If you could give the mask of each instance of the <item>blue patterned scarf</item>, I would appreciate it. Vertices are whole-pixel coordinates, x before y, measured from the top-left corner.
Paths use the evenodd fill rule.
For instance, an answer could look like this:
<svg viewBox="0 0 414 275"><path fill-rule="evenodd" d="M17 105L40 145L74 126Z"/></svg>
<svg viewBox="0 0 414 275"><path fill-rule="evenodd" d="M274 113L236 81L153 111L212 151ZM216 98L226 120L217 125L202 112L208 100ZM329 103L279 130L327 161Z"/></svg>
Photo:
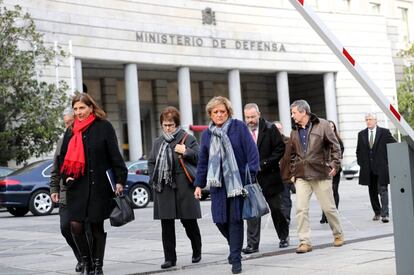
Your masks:
<svg viewBox="0 0 414 275"><path fill-rule="evenodd" d="M210 144L207 179L207 184L213 187L222 187L222 183L223 179L227 192L227 197L236 197L244 194L242 182L231 142L227 134L228 129L232 122L231 117L219 128L210 121L209 129L212 134Z"/></svg>

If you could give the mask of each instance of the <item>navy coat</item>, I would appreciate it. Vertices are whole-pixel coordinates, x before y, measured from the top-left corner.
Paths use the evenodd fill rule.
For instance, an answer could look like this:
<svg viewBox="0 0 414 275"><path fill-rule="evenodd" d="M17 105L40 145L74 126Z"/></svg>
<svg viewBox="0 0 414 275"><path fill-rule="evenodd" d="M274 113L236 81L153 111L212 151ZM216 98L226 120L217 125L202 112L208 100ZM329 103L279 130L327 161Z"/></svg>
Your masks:
<svg viewBox="0 0 414 275"><path fill-rule="evenodd" d="M233 120L229 127L227 134L232 145L239 171L243 184L245 184L245 169L247 163L253 177L259 170L259 156L257 147L245 123L239 120L233 119ZM207 178L209 153L211 137L212 134L208 128L202 134L200 148L199 158L197 166L197 175L193 186L204 188L206 186ZM227 210L227 194L224 183L222 187L211 187L210 189L212 216L214 223L228 223ZM239 213L232 213L236 219L241 219L241 212ZM237 196L235 200L242 200L242 196Z"/></svg>

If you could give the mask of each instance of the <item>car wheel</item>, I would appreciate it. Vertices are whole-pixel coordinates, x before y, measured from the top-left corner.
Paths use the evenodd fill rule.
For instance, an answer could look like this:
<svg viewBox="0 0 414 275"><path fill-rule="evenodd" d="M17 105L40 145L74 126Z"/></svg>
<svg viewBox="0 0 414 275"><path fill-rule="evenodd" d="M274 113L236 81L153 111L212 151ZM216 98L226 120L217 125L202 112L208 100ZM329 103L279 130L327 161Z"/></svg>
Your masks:
<svg viewBox="0 0 414 275"><path fill-rule="evenodd" d="M7 211L14 216L19 217L21 217L25 215L29 212L29 209L25 207L7 207Z"/></svg>
<svg viewBox="0 0 414 275"><path fill-rule="evenodd" d="M49 192L44 190L38 190L32 194L29 204L29 208L33 215L37 216L48 215L53 211L53 203L50 196Z"/></svg>
<svg viewBox="0 0 414 275"><path fill-rule="evenodd" d="M150 193L149 188L142 184L138 184L134 185L130 192L130 197L133 203L136 208L145 208L148 204L150 200Z"/></svg>

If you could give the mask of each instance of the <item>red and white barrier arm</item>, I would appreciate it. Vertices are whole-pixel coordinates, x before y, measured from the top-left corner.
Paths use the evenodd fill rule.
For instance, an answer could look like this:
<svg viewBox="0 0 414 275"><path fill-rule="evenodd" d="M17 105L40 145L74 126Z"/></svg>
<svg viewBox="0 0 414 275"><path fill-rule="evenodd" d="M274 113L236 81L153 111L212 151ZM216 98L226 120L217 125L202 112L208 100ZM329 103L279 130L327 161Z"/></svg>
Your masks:
<svg viewBox="0 0 414 275"><path fill-rule="evenodd" d="M309 5L307 5L306 0L289 0L296 9L317 33L356 79L368 93L387 116L402 133L410 138L409 142L414 150L414 131L396 109L388 100L358 63L352 56L343 46L335 36L320 19Z"/></svg>

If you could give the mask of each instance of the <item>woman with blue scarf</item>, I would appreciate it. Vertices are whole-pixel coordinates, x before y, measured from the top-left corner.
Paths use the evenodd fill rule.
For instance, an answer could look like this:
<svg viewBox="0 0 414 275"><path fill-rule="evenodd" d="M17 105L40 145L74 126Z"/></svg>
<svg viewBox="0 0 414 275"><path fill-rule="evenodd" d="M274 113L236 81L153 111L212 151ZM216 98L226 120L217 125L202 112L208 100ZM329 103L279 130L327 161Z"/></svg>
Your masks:
<svg viewBox="0 0 414 275"><path fill-rule="evenodd" d="M201 199L201 189L208 185L210 186L211 206L213 221L227 241L229 246L230 253L228 260L232 267L232 273L237 274L242 272L241 258L241 252L243 244L243 230L242 210L244 197L245 173L247 163L253 177L259 169L259 156L257 148L247 127L244 122L231 118L233 113L232 107L230 102L226 97L217 96L210 100L206 106L206 110L211 120L207 129L202 134L199 157L197 168L197 175L194 184L196 188L194 195L197 199Z"/></svg>
<svg viewBox="0 0 414 275"><path fill-rule="evenodd" d="M179 158L183 158L185 161L197 165L199 146L194 136L190 135L186 137L185 142L181 144L187 134L180 126L180 113L175 107L169 106L164 109L160 116L160 121L162 128L162 135L154 141L148 162L149 173L154 192L154 219L161 219L162 239L165 261L160 267L164 269L175 266L177 258L176 251L175 219L179 219L183 225L186 233L191 242L193 253L191 259L192 263L198 263L201 259L201 235L197 221L201 216L200 202L193 197L194 188L187 178L182 167L179 162Z"/></svg>

